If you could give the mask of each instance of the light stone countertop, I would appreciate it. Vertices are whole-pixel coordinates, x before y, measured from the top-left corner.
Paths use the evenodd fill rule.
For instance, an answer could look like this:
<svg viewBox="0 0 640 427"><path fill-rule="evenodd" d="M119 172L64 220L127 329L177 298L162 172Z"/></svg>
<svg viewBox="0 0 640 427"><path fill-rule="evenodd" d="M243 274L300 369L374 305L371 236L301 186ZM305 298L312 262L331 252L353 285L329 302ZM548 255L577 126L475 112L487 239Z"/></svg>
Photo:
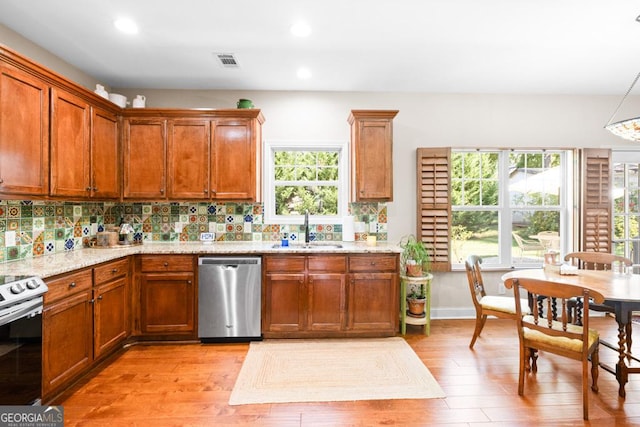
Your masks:
<svg viewBox="0 0 640 427"><path fill-rule="evenodd" d="M343 242L312 242L313 248L305 248L299 243L291 243L289 247L283 248L273 248L280 242L215 242L211 243L189 242L154 242L135 245L110 248L86 248L58 254L48 255L8 262L0 265L0 275L33 275L45 278L83 268L88 267L130 255L141 254L182 254L227 255L298 254L325 253L401 253L402 249L395 244L379 242L374 246L370 246L365 243ZM338 249L335 245L342 245Z"/></svg>

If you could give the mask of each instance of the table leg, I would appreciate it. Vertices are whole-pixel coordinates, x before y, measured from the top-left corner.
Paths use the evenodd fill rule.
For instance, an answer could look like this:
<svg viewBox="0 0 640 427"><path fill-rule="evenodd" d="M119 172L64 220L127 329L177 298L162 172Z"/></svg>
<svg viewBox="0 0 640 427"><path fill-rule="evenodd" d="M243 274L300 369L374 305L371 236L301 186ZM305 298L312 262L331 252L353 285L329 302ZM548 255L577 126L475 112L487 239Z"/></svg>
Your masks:
<svg viewBox="0 0 640 427"><path fill-rule="evenodd" d="M616 378L619 384L619 396L623 398L627 395L624 388L628 381L628 377L627 366L625 362L626 330L626 324L616 318L618 325L618 348L619 358L618 362L616 366Z"/></svg>

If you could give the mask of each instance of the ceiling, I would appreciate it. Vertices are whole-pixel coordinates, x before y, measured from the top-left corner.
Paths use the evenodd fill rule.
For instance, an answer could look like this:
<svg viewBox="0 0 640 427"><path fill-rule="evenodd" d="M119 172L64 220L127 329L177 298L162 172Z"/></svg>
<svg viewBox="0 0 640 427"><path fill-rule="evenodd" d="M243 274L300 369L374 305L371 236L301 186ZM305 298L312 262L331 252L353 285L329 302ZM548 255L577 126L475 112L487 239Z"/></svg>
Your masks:
<svg viewBox="0 0 640 427"><path fill-rule="evenodd" d="M444 93L624 94L640 67L640 2L634 0L223 0L1 0L0 23L51 52L110 87L121 88L426 92ZM114 28L114 19L125 16L136 20L140 32L134 36L121 33ZM291 36L289 29L297 20L307 21L313 32L305 38ZM222 67L214 53L232 53L240 66L236 68ZM296 77L296 69L305 65L313 75L304 81Z"/></svg>

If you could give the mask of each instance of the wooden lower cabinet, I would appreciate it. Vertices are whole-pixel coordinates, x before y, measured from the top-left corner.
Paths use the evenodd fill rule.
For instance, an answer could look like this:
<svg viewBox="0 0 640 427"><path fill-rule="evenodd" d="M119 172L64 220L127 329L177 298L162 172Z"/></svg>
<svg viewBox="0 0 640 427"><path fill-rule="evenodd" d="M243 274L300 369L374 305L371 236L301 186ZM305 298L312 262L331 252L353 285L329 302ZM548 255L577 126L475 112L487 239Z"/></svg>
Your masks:
<svg viewBox="0 0 640 427"><path fill-rule="evenodd" d="M142 335L162 337L167 338L174 336L184 339L189 338L195 338L196 328L196 313L195 306L196 302L195 267L195 258L189 255L185 256L181 255L151 255L141 257L140 294L140 331Z"/></svg>
<svg viewBox="0 0 640 427"><path fill-rule="evenodd" d="M389 254L364 254L350 256L349 264L348 304L349 308L348 328L352 330L369 331L384 331L395 334L398 329L399 321L398 313L399 307L399 283L398 279L399 265L399 259L397 255Z"/></svg>
<svg viewBox="0 0 640 427"><path fill-rule="evenodd" d="M93 360L93 324L92 291L92 276L90 268L76 273L60 276L47 282L49 290L44 297L43 324L43 398L47 396L54 391L63 387L90 367Z"/></svg>
<svg viewBox="0 0 640 427"><path fill-rule="evenodd" d="M398 326L398 282L397 277L398 255L358 255L351 263L351 256L335 254L311 254L306 256L294 255L265 255L263 259L263 337L271 338L366 336L394 336ZM348 269L351 264L355 268L353 272Z"/></svg>
<svg viewBox="0 0 640 427"><path fill-rule="evenodd" d="M88 369L93 360L92 351L93 332L92 319L91 290L87 289L76 294L46 308L43 313L43 397L47 396L54 391L63 387L76 377Z"/></svg>
<svg viewBox="0 0 640 427"><path fill-rule="evenodd" d="M123 342L130 334L130 308L129 300L130 290L129 257L97 267L93 269L94 277L94 358L97 359L106 354Z"/></svg>
<svg viewBox="0 0 640 427"><path fill-rule="evenodd" d="M95 267L55 277L47 281L49 290L44 297L43 324L43 380L42 395L44 402L57 392L61 391L91 368L93 363L117 348L127 339L129 331L129 257Z"/></svg>

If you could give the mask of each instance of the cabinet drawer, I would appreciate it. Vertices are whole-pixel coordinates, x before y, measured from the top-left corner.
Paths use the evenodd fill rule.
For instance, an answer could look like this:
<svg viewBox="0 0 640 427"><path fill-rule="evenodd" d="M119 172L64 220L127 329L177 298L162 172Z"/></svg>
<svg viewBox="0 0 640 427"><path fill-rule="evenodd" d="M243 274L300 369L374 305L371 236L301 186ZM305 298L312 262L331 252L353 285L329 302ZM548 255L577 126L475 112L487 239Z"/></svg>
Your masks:
<svg viewBox="0 0 640 427"><path fill-rule="evenodd" d="M48 292L44 294L44 302L45 304L73 294L82 290L92 289L92 270L84 270L82 271L57 277L46 281L48 288Z"/></svg>
<svg viewBox="0 0 640 427"><path fill-rule="evenodd" d="M273 257L269 256L263 258L264 266L266 272L304 272L305 268L305 256L295 256Z"/></svg>
<svg viewBox="0 0 640 427"><path fill-rule="evenodd" d="M347 257L342 255L324 255L320 256L310 256L308 259L308 272L331 272L342 273L346 271L346 267L347 263L346 261Z"/></svg>
<svg viewBox="0 0 640 427"><path fill-rule="evenodd" d="M194 272L194 264L193 257L191 256L169 255L171 256L141 256L141 272Z"/></svg>
<svg viewBox="0 0 640 427"><path fill-rule="evenodd" d="M349 270L353 272L397 272L397 257L393 255L380 255L366 256L350 256L349 261Z"/></svg>
<svg viewBox="0 0 640 427"><path fill-rule="evenodd" d="M93 268L94 280L94 285L97 286L117 278L127 276L129 269L129 262L128 258L116 261Z"/></svg>

